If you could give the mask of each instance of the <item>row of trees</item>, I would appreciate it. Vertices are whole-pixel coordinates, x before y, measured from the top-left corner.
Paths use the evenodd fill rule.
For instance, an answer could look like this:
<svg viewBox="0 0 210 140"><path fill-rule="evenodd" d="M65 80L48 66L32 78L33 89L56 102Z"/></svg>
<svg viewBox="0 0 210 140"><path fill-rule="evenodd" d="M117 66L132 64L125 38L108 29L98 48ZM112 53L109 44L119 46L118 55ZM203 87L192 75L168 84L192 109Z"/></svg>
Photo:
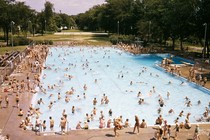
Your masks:
<svg viewBox="0 0 210 140"><path fill-rule="evenodd" d="M55 13L53 4L47 1L45 4L45 8L40 12L38 12L32 9L23 2L15 2L15 0L0 0L0 28L3 30L4 34L3 38L7 43L7 45L11 44L11 38L9 35L10 32L12 32L11 35L16 34L19 36L23 36L27 37L27 33L33 34L38 33L42 34L46 32L46 31L51 32L59 31L62 26L65 27L69 28L76 25L74 19L70 16L66 14L62 13Z"/></svg>
<svg viewBox="0 0 210 140"><path fill-rule="evenodd" d="M210 33L210 30L207 30L206 37L206 41L204 44L204 32L208 25L210 25L210 0L106 0L106 3L102 5L98 5L92 8L88 11L77 16L76 21L77 24L80 29L101 31L118 33L127 35L132 34L141 37L142 40L148 41L152 41L161 43L165 43L170 38L173 43L173 49L175 46L175 40L179 39L181 51L183 48L182 42L186 40L196 43L200 43L208 49L208 41ZM206 51L209 52L209 50Z"/></svg>

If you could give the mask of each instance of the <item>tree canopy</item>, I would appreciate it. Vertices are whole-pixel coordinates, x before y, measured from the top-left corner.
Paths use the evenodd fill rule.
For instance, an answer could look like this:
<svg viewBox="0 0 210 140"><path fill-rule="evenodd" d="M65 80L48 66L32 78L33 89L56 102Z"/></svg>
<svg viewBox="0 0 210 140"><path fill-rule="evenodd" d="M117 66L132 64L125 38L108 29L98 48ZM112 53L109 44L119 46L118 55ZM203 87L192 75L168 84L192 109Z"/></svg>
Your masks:
<svg viewBox="0 0 210 140"><path fill-rule="evenodd" d="M125 35L133 35L147 42L166 43L167 40L172 40L174 49L176 39L180 41L180 48L182 51L183 47L182 42L188 40L193 42L202 44L208 52L210 28L207 27L210 25L210 0L136 0L108 0L103 4L94 6L84 13L79 14L75 16L70 16L63 13L55 13L54 5L48 1L46 1L44 9L40 12L33 10L23 2L16 2L13 0L0 0L0 28L3 28L5 41L9 44L9 33L14 27L13 32L17 34L24 33L27 37L27 31L33 34L38 33L43 34L47 32L54 32L59 31L64 27L68 28L77 27L82 30L91 31L98 31L118 34ZM204 38L204 31L206 31L206 35ZM14 23L13 27L10 23ZM207 42L203 42L205 38Z"/></svg>

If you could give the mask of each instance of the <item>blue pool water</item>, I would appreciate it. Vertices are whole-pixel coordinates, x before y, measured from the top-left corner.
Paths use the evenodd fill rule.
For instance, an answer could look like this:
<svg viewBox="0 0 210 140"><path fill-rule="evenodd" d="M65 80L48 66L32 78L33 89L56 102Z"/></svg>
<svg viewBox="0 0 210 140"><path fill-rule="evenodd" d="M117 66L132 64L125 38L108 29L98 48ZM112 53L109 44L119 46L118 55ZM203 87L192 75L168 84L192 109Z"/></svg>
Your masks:
<svg viewBox="0 0 210 140"><path fill-rule="evenodd" d="M154 125L156 119L159 115L157 111L160 108L158 100L161 95L165 104L161 113L164 119L167 119L169 124L173 124L175 119L177 118L181 110L184 110L184 115L190 112L191 113L190 120L191 123L196 123L196 119L200 118L208 105L210 95L208 90L205 90L201 87L188 82L184 79L167 73L155 65L161 62L162 59L169 56L168 54L151 54L133 55L111 47L57 47L52 47L44 65L49 68L42 71L41 78L41 84L46 90L46 94L42 93L40 89L36 88L38 92L33 98L32 103L35 107L39 107L41 112L40 119L47 121L47 126L49 126L49 116L53 117L55 121L55 131L60 131L59 124L63 109L65 109L68 116L69 128L74 129L79 121L83 122L86 120L85 113L91 114L94 107L96 107L97 111L93 121L89 122L90 129L95 129L99 128L99 123L100 111L103 111L105 121L116 118L122 115L123 117L123 122L128 118L130 121L131 126L133 126L135 121L133 116L138 115L140 119L145 119L148 125ZM67 95L70 99L69 103L65 103L65 93L71 89L72 86L75 90L74 95ZM104 93L109 98L109 103L100 105ZM141 105L138 104L139 98L137 95L140 90L142 94L141 98L145 99L145 103ZM190 108L185 105L185 98L186 96L190 98L192 105ZM42 97L44 104L37 105L37 101ZM51 110L48 107L51 101L55 102ZM168 112L172 107L175 112L174 114L168 114ZM76 110L74 114L71 113L72 106L75 106ZM109 109L112 109L113 113L111 118L108 113ZM93 99L96 98L98 102L95 106L93 104ZM180 61L180 58L172 57L175 62ZM180 122L185 120L185 116L182 116L179 121ZM58 93L61 93L61 99L57 100ZM48 86L55 85L54 89L49 89ZM87 86L87 90L82 89L85 83ZM72 75L73 77L70 81L67 75ZM167 98L167 92L170 92L170 99ZM181 81L185 81L185 85L180 85ZM201 104L197 105L197 100L201 100ZM86 99L83 98L83 93L86 93ZM153 85L155 88L155 92L153 92ZM129 85L132 80L133 84ZM94 82L96 78L98 82ZM171 84L167 83L171 80ZM50 131L48 127L46 131ZM49 97L51 93L53 96Z"/></svg>

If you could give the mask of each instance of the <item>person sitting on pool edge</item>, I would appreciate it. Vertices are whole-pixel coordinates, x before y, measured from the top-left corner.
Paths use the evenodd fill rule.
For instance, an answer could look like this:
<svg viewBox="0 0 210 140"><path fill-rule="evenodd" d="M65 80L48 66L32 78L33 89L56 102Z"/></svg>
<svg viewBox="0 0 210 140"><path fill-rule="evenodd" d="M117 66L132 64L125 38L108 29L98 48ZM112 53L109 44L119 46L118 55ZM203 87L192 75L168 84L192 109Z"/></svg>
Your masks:
<svg viewBox="0 0 210 140"><path fill-rule="evenodd" d="M147 128L147 124L143 118L142 121L140 125L140 128Z"/></svg>
<svg viewBox="0 0 210 140"><path fill-rule="evenodd" d="M130 119L126 119L124 126L126 128L130 127L129 120Z"/></svg>
<svg viewBox="0 0 210 140"><path fill-rule="evenodd" d="M18 115L19 116L23 117L21 116L23 116L23 111L24 110L20 109Z"/></svg>
<svg viewBox="0 0 210 140"><path fill-rule="evenodd" d="M187 129L190 129L191 127L191 125L188 119L185 119L185 123L184 127Z"/></svg>
<svg viewBox="0 0 210 140"><path fill-rule="evenodd" d="M79 121L76 127L76 129L82 129L81 125L81 121Z"/></svg>
<svg viewBox="0 0 210 140"><path fill-rule="evenodd" d="M86 120L84 123L84 125L83 129L87 129L85 130L89 129L89 126Z"/></svg>

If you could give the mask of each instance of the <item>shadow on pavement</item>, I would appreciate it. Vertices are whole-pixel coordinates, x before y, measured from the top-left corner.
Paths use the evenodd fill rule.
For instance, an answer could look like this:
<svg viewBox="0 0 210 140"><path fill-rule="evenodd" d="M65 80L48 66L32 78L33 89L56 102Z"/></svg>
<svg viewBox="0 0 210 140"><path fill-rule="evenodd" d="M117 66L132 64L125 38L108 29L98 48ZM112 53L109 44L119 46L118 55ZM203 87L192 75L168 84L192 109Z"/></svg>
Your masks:
<svg viewBox="0 0 210 140"><path fill-rule="evenodd" d="M112 134L107 134L104 136L111 137L116 137Z"/></svg>

